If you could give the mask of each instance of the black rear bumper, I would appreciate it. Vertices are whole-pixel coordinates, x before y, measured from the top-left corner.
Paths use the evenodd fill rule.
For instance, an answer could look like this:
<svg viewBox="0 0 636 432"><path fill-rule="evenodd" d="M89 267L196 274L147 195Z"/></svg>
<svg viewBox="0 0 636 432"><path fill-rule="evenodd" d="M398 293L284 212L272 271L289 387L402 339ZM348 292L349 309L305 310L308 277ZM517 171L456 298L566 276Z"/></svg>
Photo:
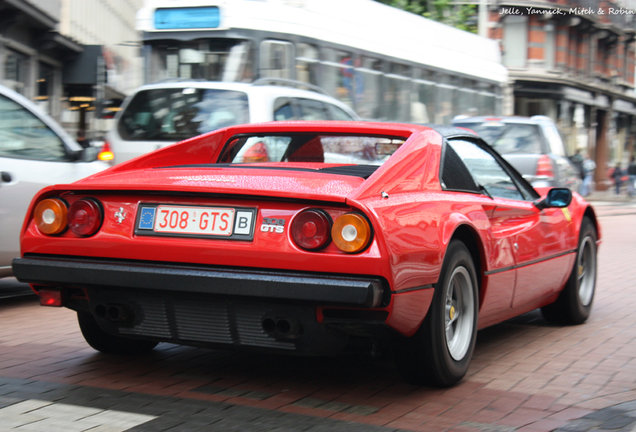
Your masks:
<svg viewBox="0 0 636 432"><path fill-rule="evenodd" d="M319 304L333 304L357 307L377 307L386 300L384 285L380 278L351 277L336 275L312 274L249 269L224 268L154 262L109 260L90 258L30 255L12 260L14 275L19 281L35 284L83 288L100 287L207 294L309 302Z"/></svg>

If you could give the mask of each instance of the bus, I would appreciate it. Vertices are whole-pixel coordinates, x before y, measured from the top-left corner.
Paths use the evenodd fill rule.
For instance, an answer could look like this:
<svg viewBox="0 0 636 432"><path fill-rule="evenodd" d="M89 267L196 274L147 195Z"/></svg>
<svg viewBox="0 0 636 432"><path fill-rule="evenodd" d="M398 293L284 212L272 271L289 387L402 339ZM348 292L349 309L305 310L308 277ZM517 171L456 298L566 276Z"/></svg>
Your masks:
<svg viewBox="0 0 636 432"><path fill-rule="evenodd" d="M146 84L168 79L197 79L228 82L250 82L262 78L293 80L317 86L353 109L364 119L387 121L448 124L457 115L498 115L502 113L507 70L501 63L499 43L371 0L147 0L136 16L136 26L141 34Z"/></svg>

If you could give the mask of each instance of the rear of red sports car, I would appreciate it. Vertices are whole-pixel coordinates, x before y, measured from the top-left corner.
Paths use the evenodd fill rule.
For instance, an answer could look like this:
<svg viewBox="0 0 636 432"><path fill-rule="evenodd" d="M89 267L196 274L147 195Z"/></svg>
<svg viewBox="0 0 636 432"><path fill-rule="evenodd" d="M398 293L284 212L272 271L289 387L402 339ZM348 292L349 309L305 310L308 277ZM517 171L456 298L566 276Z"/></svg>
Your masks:
<svg viewBox="0 0 636 432"><path fill-rule="evenodd" d="M42 305L67 307L77 311L82 332L90 345L103 352L130 353L147 351L162 341L191 345L268 349L300 354L328 354L342 350L351 339L395 332L410 336L422 321L432 297L432 282L401 290L395 286L393 264L373 209L364 203L384 200L379 184L402 181L402 174L385 161L407 143L427 128L340 124L305 125L285 124L236 127L190 140L118 166L76 184L46 188L33 201L22 232L22 257L14 262L15 273L39 293Z"/></svg>

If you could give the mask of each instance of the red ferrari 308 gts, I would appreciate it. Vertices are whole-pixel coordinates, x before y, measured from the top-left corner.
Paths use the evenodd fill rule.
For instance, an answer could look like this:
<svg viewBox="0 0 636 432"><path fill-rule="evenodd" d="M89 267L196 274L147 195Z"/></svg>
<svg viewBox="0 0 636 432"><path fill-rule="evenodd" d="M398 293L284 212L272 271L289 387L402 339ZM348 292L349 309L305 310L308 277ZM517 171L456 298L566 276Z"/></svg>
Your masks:
<svg viewBox="0 0 636 432"><path fill-rule="evenodd" d="M356 122L276 122L232 127L206 134L140 157L70 185L47 187L33 199L21 233L22 256L12 263L18 280L30 283L44 306L64 306L77 311L81 331L92 348L107 353L142 353L153 349L160 342L317 355L335 354L359 338L390 341L398 369L408 381L448 387L466 375L478 330L540 307L548 321L579 325L589 317L595 289L599 225L592 206L567 189L535 190L507 163L472 131L448 127Z"/></svg>

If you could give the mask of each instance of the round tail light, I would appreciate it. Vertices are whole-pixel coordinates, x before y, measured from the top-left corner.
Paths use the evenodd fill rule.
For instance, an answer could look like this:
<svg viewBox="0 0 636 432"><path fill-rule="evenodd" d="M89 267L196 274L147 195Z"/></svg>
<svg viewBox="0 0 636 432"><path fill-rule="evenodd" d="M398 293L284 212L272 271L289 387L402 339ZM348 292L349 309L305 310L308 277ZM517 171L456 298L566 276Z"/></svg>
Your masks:
<svg viewBox="0 0 636 432"><path fill-rule="evenodd" d="M356 213L347 213L336 219L332 228L332 237L335 245L342 251L350 253L355 253L361 251L367 247L371 238L371 228L369 223L365 217Z"/></svg>
<svg viewBox="0 0 636 432"><path fill-rule="evenodd" d="M331 239L330 235L331 227L331 218L323 211L315 209L310 209L300 212L294 219L291 225L291 235L295 243L301 248L309 250L318 250L328 245Z"/></svg>
<svg viewBox="0 0 636 432"><path fill-rule="evenodd" d="M58 198L50 198L42 201L37 204L34 211L34 218L38 229L42 234L53 235L58 234L65 230L67 226L67 206L65 202Z"/></svg>
<svg viewBox="0 0 636 432"><path fill-rule="evenodd" d="M100 206L94 199L84 198L73 203L68 210L68 224L71 231L80 236L88 236L92 235L98 231L103 221L103 214Z"/></svg>

